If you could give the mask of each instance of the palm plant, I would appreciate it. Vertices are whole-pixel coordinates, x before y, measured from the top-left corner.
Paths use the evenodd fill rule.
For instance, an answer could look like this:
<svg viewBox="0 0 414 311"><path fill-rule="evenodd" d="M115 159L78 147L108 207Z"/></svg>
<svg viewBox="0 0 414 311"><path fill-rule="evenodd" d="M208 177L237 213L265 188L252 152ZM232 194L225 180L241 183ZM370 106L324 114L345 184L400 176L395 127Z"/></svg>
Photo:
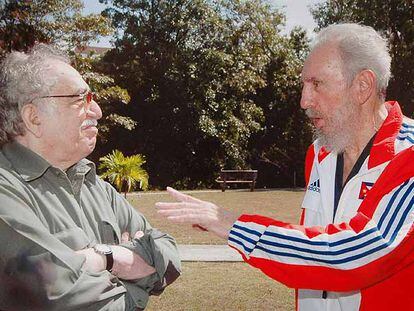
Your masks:
<svg viewBox="0 0 414 311"><path fill-rule="evenodd" d="M113 152L99 159L101 163L99 166L99 170L105 170L100 176L107 179L116 187L119 192L124 192L126 198L127 193L135 189L139 184L139 188L146 190L148 187L148 174L141 166L146 162L144 156L140 154L129 156L124 156L122 152L118 150L113 150Z"/></svg>

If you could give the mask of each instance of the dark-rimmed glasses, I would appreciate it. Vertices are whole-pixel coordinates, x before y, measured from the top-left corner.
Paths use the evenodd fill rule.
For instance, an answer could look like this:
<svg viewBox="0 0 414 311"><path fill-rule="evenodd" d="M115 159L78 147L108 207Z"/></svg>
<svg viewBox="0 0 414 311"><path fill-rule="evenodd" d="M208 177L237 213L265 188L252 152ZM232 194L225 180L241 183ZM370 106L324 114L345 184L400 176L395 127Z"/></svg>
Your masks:
<svg viewBox="0 0 414 311"><path fill-rule="evenodd" d="M39 97L40 98L73 98L77 97L83 101L85 111L88 111L91 105L92 101L96 100L96 96L94 92L90 92L90 91L83 94L65 95L51 95Z"/></svg>

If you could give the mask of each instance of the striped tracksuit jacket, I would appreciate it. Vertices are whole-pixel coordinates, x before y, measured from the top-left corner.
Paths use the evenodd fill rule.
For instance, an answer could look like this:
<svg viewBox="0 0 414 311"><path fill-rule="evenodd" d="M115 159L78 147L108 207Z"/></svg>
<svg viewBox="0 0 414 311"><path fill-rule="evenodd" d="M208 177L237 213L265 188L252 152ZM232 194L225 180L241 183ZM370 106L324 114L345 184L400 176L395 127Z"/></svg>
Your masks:
<svg viewBox="0 0 414 311"><path fill-rule="evenodd" d="M301 311L327 310L331 311L344 310L414 310L414 237L413 233L414 211L414 121L403 116L397 102L387 102L388 116L377 133L369 155L356 175L347 182L340 197L335 217L333 212L336 162L336 154L326 152L316 141L308 150L305 166L307 181L307 189L304 198L301 225L295 225L257 215L242 215L234 224L228 240L229 245L241 253L245 261L276 280L296 289L297 309Z"/></svg>

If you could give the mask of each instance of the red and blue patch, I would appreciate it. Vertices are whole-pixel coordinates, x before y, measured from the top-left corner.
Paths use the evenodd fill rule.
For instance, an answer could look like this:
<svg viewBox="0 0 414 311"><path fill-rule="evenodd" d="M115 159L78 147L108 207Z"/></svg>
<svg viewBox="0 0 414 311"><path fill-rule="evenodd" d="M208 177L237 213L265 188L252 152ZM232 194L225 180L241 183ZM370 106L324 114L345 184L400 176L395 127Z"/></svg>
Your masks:
<svg viewBox="0 0 414 311"><path fill-rule="evenodd" d="M359 196L358 198L362 200L365 199L365 198L367 194L371 189L373 187L374 183L370 182L362 182L361 184L360 193L359 191Z"/></svg>

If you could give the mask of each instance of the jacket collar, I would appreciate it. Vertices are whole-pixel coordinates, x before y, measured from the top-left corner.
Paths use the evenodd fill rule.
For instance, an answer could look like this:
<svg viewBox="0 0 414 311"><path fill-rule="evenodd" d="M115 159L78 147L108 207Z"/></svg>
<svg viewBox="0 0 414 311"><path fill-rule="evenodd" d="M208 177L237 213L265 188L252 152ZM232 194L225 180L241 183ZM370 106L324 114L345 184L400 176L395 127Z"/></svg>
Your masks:
<svg viewBox="0 0 414 311"><path fill-rule="evenodd" d="M386 107L388 111L388 115L377 133L373 144L368 162L368 169L375 167L383 163L390 161L394 157L395 153L395 140L397 136L401 126L403 120L403 116L398 102L395 101L385 102Z"/></svg>

